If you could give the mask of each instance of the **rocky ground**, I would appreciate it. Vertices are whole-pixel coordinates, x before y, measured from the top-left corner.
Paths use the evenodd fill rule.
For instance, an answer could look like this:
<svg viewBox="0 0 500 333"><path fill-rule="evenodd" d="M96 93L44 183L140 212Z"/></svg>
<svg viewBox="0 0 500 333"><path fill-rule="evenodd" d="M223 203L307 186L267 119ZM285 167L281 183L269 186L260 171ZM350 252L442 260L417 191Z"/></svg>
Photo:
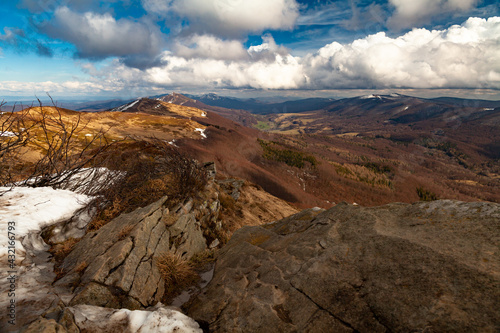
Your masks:
<svg viewBox="0 0 500 333"><path fill-rule="evenodd" d="M19 266L16 285L16 325L9 325L7 312L1 313L0 330L10 332L332 332L498 332L500 300L500 203L440 200L410 204L394 203L377 207L366 207L341 203L328 210L313 208L299 211L257 186L239 179L216 179L215 168L209 164L210 179L204 191L173 206L166 207L167 196L147 206L118 216L96 231L82 232L82 213L28 234L22 240L25 256ZM206 268L201 284L187 285L179 297L169 294L175 283L165 277L157 264L164 254L169 254L187 260L216 248L217 252L215 267ZM55 266L44 240L61 242L75 235L83 236ZM15 208L16 202L5 200L3 209L14 219L22 212ZM5 296L8 291L8 284L2 284L0 292ZM0 300L2 308L8 308L9 298ZM7 267L3 267L1 279L8 279Z"/></svg>
<svg viewBox="0 0 500 333"><path fill-rule="evenodd" d="M214 277L202 294L193 300L187 310L188 314L213 332L352 332L499 332L500 284L499 235L500 205L491 203L466 203L455 201L435 201L430 203L394 204L372 208L340 204L326 211L310 209L274 223L253 227L245 227L236 232L218 256Z"/></svg>

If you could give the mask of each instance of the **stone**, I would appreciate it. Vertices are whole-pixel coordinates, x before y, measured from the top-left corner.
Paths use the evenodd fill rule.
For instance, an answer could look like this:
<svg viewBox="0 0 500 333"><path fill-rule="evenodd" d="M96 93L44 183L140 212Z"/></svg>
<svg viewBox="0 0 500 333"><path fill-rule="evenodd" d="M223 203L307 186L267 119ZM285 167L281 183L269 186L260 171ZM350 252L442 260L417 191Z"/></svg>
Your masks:
<svg viewBox="0 0 500 333"><path fill-rule="evenodd" d="M29 325L23 332L24 333L67 333L68 331L61 324L57 323L54 319L50 319L40 318L34 322Z"/></svg>
<svg viewBox="0 0 500 333"><path fill-rule="evenodd" d="M207 247L200 223L195 219L196 213L193 209L193 199L189 200L176 210L170 211L163 206L167 198L166 197L150 205L127 214L123 214L108 223L96 232L89 233L78 242L73 250L64 260L62 267L68 273L54 284L60 290L76 288L70 301L70 305L86 304L104 307L138 309L154 305L161 300L165 292L165 283L156 265L157 258L163 254L171 252L181 255L187 260L195 254L204 251Z"/></svg>
<svg viewBox="0 0 500 333"><path fill-rule="evenodd" d="M343 204L339 204L326 211L307 210L276 222L261 226L245 227L235 232L229 242L220 250L211 282L186 306L187 314L214 332L451 332L497 332L500 319L500 254L500 204L477 202L470 203L448 200L410 204L396 203L372 208Z"/></svg>

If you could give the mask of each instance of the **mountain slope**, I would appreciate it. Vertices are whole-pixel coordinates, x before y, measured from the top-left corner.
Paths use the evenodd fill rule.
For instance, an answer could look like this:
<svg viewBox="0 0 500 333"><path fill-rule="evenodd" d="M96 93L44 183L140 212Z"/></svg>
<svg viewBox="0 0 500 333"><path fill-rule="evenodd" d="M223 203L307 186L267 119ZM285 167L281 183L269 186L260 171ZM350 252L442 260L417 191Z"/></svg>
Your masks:
<svg viewBox="0 0 500 333"><path fill-rule="evenodd" d="M239 109L249 111L255 114L288 113L289 112L302 112L322 109L331 104L334 99L328 98L311 98L275 103L267 103L254 99L239 99L220 96L213 94L197 95L188 95L193 99L195 99L208 105L222 107L230 109Z"/></svg>

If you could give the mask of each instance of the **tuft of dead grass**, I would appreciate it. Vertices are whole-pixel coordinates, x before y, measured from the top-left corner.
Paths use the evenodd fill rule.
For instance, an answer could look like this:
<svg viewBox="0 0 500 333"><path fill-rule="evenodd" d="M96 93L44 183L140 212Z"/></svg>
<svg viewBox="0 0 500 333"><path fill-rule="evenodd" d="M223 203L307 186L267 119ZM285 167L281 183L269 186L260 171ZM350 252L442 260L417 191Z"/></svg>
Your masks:
<svg viewBox="0 0 500 333"><path fill-rule="evenodd" d="M118 238L120 241L126 238L134 228L134 226L132 225L127 225L129 226L125 226L120 232L119 231Z"/></svg>
<svg viewBox="0 0 500 333"><path fill-rule="evenodd" d="M180 255L169 252L157 256L156 265L161 275L165 282L165 293L164 298L169 299L180 293L181 291L189 286L193 285L199 280L199 275L196 273L192 263L183 259Z"/></svg>
<svg viewBox="0 0 500 333"><path fill-rule="evenodd" d="M81 274L85 271L88 266L88 263L85 261L83 262L75 268L75 272L79 273L80 274Z"/></svg>
<svg viewBox="0 0 500 333"><path fill-rule="evenodd" d="M197 253L190 258L189 262L191 266L192 266L194 270L200 272L206 269L206 266L214 263L216 259L216 250L214 249L207 249L207 250Z"/></svg>
<svg viewBox="0 0 500 333"><path fill-rule="evenodd" d="M67 255L72 251L75 246L80 240L81 239L70 238L65 241L54 245L53 245L50 251L53 255L56 262L62 262Z"/></svg>

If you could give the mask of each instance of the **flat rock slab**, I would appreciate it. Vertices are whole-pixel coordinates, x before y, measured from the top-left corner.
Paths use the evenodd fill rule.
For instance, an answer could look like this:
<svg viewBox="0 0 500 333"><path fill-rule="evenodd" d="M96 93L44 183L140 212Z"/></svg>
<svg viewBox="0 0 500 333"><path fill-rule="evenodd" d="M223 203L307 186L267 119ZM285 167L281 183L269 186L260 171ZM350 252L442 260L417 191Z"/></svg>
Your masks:
<svg viewBox="0 0 500 333"><path fill-rule="evenodd" d="M271 224L240 229L222 250L218 258L213 279L200 295L188 305L188 315L209 327L211 332L482 332L498 332L500 320L500 205L492 203L469 203L447 200L409 204L393 204L371 208L339 204L327 211L319 212L308 210Z"/></svg>

